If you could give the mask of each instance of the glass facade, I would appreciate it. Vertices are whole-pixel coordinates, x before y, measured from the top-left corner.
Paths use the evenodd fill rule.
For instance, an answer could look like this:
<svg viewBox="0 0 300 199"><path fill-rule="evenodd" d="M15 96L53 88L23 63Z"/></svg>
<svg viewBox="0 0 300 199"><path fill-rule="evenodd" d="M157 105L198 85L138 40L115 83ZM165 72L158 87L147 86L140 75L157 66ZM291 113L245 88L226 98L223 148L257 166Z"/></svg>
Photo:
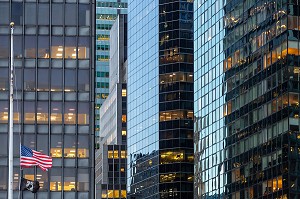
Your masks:
<svg viewBox="0 0 300 199"><path fill-rule="evenodd" d="M126 180L127 140L127 91L126 87L127 49L127 15L119 14L110 31L110 51L109 74L109 94L107 98L100 108L100 124L101 122L99 149L96 152L95 173L96 171L96 198L121 198L126 199Z"/></svg>
<svg viewBox="0 0 300 199"><path fill-rule="evenodd" d="M194 105L195 121L194 119L195 163L194 198L204 199L217 198L223 198L224 186L224 165L222 164L224 160L224 121L223 114L224 96L222 95L223 89L223 80L224 76L223 69L223 58L224 60L223 45L224 32L223 25L223 19L224 13L222 0L208 0L208 1L194 0L194 75Z"/></svg>
<svg viewBox="0 0 300 199"><path fill-rule="evenodd" d="M220 102L223 106L216 117L223 115L219 126L224 130L218 134L222 141L222 147L215 148L216 156L213 149L209 151L210 146L215 143L218 147L218 139L214 142L213 130L209 131L210 121L214 122L214 114L205 119L208 124L208 131L204 128L203 114L199 115L200 122L195 125L200 128L198 132L200 136L198 153L200 157L198 169L200 176L198 183L203 185L198 193L200 199L202 195L208 197L217 194L221 194L226 198L274 198L278 199L299 198L298 174L299 150L298 143L300 138L299 133L299 115L298 111L299 97L299 47L298 2L293 0L273 1L266 0L258 1L253 0L237 1L233 0L225 2L223 10L223 30L222 52L223 63L218 66L222 73L223 84L219 84L222 89L222 101ZM210 164L215 167L214 171L217 176L211 180L203 167L211 168ZM201 136L208 132L208 140ZM200 96L202 106L204 96Z"/></svg>
<svg viewBox="0 0 300 199"><path fill-rule="evenodd" d="M9 24L12 20L15 24L14 31L14 63L15 67L14 116L14 197L18 197L18 180L20 176L19 167L19 141L24 145L53 157L53 167L48 172L44 172L37 168L27 168L22 171L24 178L39 181L41 187L36 196L29 192L22 192L23 198L51 198L56 199L73 198L88 199L94 196L94 146L89 144L94 142L94 108L92 104L94 97L93 93L94 87L94 55L92 51L95 41L91 40L94 36L94 18L95 2L87 0L81 1L73 0L66 2L62 0L51 2L47 0L39 1L17 1L1 0L0 13L0 125L0 141L2 145L0 157L0 198L7 198L8 146L9 78L9 73L10 31Z"/></svg>
<svg viewBox="0 0 300 199"><path fill-rule="evenodd" d="M110 48L110 30L113 24L117 18L118 14L127 14L127 0L96 0L96 57L95 86L95 134L98 138L100 135L100 108L104 101L107 97L109 93L109 66L110 54L109 56ZM99 142L99 138L95 141Z"/></svg>
<svg viewBox="0 0 300 199"><path fill-rule="evenodd" d="M141 1L131 0L128 7L128 133L128 158L127 189L129 198L193 198L193 167L194 163L193 146L193 24L193 1L170 2L163 0L139 3Z"/></svg>

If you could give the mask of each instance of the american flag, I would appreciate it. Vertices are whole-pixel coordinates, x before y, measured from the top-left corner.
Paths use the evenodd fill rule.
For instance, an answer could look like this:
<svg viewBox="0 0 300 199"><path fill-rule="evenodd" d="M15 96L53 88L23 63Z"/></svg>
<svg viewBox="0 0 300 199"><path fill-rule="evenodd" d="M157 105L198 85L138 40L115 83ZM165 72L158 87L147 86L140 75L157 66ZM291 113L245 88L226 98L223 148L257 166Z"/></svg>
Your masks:
<svg viewBox="0 0 300 199"><path fill-rule="evenodd" d="M48 156L37 151L31 149L25 146L21 145L20 164L21 167L25 167L38 166L44 171L47 171L49 167L50 169L52 166L52 157Z"/></svg>

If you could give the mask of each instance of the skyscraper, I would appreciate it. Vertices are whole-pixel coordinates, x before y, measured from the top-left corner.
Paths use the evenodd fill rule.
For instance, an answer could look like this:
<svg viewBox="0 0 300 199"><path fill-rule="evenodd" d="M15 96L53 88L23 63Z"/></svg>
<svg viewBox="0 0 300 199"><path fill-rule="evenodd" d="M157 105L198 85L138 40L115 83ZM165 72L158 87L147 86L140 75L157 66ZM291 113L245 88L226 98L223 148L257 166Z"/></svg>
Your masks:
<svg viewBox="0 0 300 199"><path fill-rule="evenodd" d="M60 199L73 198L88 199L94 197L94 146L89 144L94 142L94 117L93 113L94 89L94 55L92 51L94 47L94 6L94 1L68 1L58 0L51 2L47 0L39 1L15 1L3 0L0 4L0 90L0 143L1 147L0 156L0 198L7 198L8 160L8 127L9 93L8 89L9 73L10 31L9 24L12 20L15 24L14 29L14 59L15 71L14 114L14 186L16 199L18 195L18 180L20 176L19 163L19 143L53 157L53 167L47 173L38 168L27 168L22 171L23 178L39 181L41 187L36 197L30 192L22 192L23 198L51 198Z"/></svg>
<svg viewBox="0 0 300 199"><path fill-rule="evenodd" d="M299 38L298 11L299 5L297 1L272 1L268 0L256 1L227 1L222 9L221 2L199 4L198 21L208 23L207 29L196 28L195 30L200 32L200 37L195 40L199 42L198 60L194 59L199 63L198 78L202 77L202 86L198 89L199 113L199 132L200 138L198 143L200 156L197 171L201 177L196 182L203 185L199 187L198 198L208 197L217 194L221 194L226 198L299 198L298 174L299 170L298 164L299 123L299 69L298 65L299 51ZM209 61L205 64L206 52L200 48L207 45L209 50L207 57ZM207 7L210 14L207 21L202 15ZM208 98L213 100L206 101L205 85L206 80L208 87ZM222 78L213 77L214 71L222 71L217 74ZM213 60L214 51L217 59ZM224 25L220 18L224 17ZM205 66L208 65L207 76ZM205 60L203 64L201 57ZM217 70L212 68L216 66Z"/></svg>
<svg viewBox="0 0 300 199"><path fill-rule="evenodd" d="M159 198L193 198L193 192L193 121L193 4L190 0L177 2L162 0L147 1L131 0L128 3L128 118L127 123L128 135L128 163L127 184L128 198L134 199Z"/></svg>
<svg viewBox="0 0 300 199"><path fill-rule="evenodd" d="M194 103L195 125L194 127L195 131L194 135L195 145L195 177L194 198L221 198L224 191L224 182L223 177L224 165L222 164L224 160L224 139L225 133L224 128L223 105L224 107L223 82L224 75L223 70L223 61L224 57L223 48L223 39L225 33L223 27L223 19L224 13L222 0L210 1L195 0L194 3L194 80Z"/></svg>
<svg viewBox="0 0 300 199"><path fill-rule="evenodd" d="M109 93L109 63L110 57L109 53L110 49L110 40L109 42L110 34L110 30L119 13L120 14L127 14L127 0L97 0L96 3L96 62L95 95L95 134L97 138L96 142L99 142L100 130L100 108L103 103L107 97Z"/></svg>
<svg viewBox="0 0 300 199"><path fill-rule="evenodd" d="M111 59L110 57L109 67L110 79L109 77L110 91L108 96L100 109L100 120L101 124L99 144L99 149L96 150L96 164L95 168L96 174L96 198L126 198L126 168L127 130L126 126L127 114L127 108L126 70L127 66L126 64L127 54L127 15L118 15L118 16L110 31L110 51Z"/></svg>

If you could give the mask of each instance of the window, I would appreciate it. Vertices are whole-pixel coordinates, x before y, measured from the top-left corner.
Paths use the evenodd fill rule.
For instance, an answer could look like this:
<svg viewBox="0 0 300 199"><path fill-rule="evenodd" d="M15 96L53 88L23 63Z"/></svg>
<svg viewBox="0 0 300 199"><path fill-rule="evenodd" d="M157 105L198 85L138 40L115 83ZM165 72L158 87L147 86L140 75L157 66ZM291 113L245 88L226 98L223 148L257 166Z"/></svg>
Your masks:
<svg viewBox="0 0 300 199"><path fill-rule="evenodd" d="M62 122L62 103L60 102L51 102L51 109L50 122L53 124L61 124Z"/></svg>
<svg viewBox="0 0 300 199"><path fill-rule="evenodd" d="M122 97L128 96L127 95L127 90L126 89L122 89Z"/></svg>
<svg viewBox="0 0 300 199"><path fill-rule="evenodd" d="M63 55L63 37L52 37L51 53L51 58L59 58L61 59Z"/></svg>
<svg viewBox="0 0 300 199"><path fill-rule="evenodd" d="M121 151L121 158L124 158L122 159L126 158L126 151Z"/></svg>
<svg viewBox="0 0 300 199"><path fill-rule="evenodd" d="M53 69L52 67L51 72L51 91L62 91L63 84L62 79L63 74L62 69Z"/></svg>
<svg viewBox="0 0 300 199"><path fill-rule="evenodd" d="M45 4L39 3L38 6L38 24L41 25L49 25L49 4Z"/></svg>
<svg viewBox="0 0 300 199"><path fill-rule="evenodd" d="M35 58L36 56L36 36L25 36L25 52L24 54L25 58Z"/></svg>
<svg viewBox="0 0 300 199"><path fill-rule="evenodd" d="M76 190L75 177L76 173L74 168L65 168L64 171L64 191L74 191Z"/></svg>
<svg viewBox="0 0 300 199"><path fill-rule="evenodd" d="M51 135L51 145L50 156L54 158L61 158L62 156L62 135Z"/></svg>
<svg viewBox="0 0 300 199"><path fill-rule="evenodd" d="M113 151L109 150L111 151L108 151L108 158L111 158L109 159L113 158Z"/></svg>
<svg viewBox="0 0 300 199"><path fill-rule="evenodd" d="M76 4L65 4L64 15L65 13L65 25L71 25L75 26L76 25L77 17L77 8ZM73 17L70 17L71 16Z"/></svg>
<svg viewBox="0 0 300 199"><path fill-rule="evenodd" d="M64 138L65 136L64 143L64 157L67 158L75 158L77 156L76 153L76 151L75 144L76 146L75 137L74 135L65 135Z"/></svg>
<svg viewBox="0 0 300 199"><path fill-rule="evenodd" d="M28 25L32 25L36 24L36 4L34 3L28 3L24 4L25 6L25 24Z"/></svg>
<svg viewBox="0 0 300 199"><path fill-rule="evenodd" d="M24 105L24 123L28 124L32 124L35 123L35 103L33 102L26 102L25 100Z"/></svg>
<svg viewBox="0 0 300 199"><path fill-rule="evenodd" d="M126 115L122 115L122 123L126 123L127 119L126 120Z"/></svg>
<svg viewBox="0 0 300 199"><path fill-rule="evenodd" d="M63 25L63 12L64 14L63 4L52 4L52 25Z"/></svg>
<svg viewBox="0 0 300 199"><path fill-rule="evenodd" d="M90 24L90 8L89 4L85 5L83 4L79 4L78 18L79 22L79 26L89 26Z"/></svg>
<svg viewBox="0 0 300 199"><path fill-rule="evenodd" d="M50 191L61 191L62 189L62 183L61 185L62 179L62 169L60 168L51 168L50 171Z"/></svg>
<svg viewBox="0 0 300 199"><path fill-rule="evenodd" d="M36 113L37 123L40 124L47 124L48 122L48 102L46 102L38 101L37 104L37 115Z"/></svg>
<svg viewBox="0 0 300 199"><path fill-rule="evenodd" d="M78 158L88 158L89 156L89 136L84 135L80 135L79 137L78 135Z"/></svg>
<svg viewBox="0 0 300 199"><path fill-rule="evenodd" d="M49 41L49 37L47 36L39 36L38 39L38 58L49 58L50 56Z"/></svg>
<svg viewBox="0 0 300 199"><path fill-rule="evenodd" d="M78 51L77 50L76 43L76 37L65 37L64 55L64 57L67 59L76 59L77 55L77 53Z"/></svg>

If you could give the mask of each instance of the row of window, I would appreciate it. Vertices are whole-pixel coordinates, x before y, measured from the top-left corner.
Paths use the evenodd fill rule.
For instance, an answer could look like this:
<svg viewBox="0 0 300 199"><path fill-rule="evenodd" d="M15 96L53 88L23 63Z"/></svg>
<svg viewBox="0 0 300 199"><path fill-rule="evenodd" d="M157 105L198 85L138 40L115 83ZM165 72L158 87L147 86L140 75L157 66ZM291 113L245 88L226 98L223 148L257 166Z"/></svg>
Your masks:
<svg viewBox="0 0 300 199"><path fill-rule="evenodd" d="M49 120L50 119L50 123L53 124L63 124L61 123L68 124L79 124L84 125L89 124L89 115L87 114L65 113L67 114L53 113L49 114L47 113L25 113L24 116L24 123L27 124L34 124L35 122L38 124L48 124ZM8 112L0 112L0 123L7 123L8 121ZM17 113L14 113L14 123L20 123L21 121L21 115ZM50 114L50 118L49 117Z"/></svg>
<svg viewBox="0 0 300 199"><path fill-rule="evenodd" d="M118 15L116 14L96 14L96 19L103 20L115 20L116 19Z"/></svg>
<svg viewBox="0 0 300 199"><path fill-rule="evenodd" d="M110 199L117 198L126 198L126 190L102 190L102 197L103 199L107 199L108 197L108 199L112 198Z"/></svg>
<svg viewBox="0 0 300 199"><path fill-rule="evenodd" d="M181 110L172 110L174 111L170 111L160 112L160 121L168 121L172 120L187 119L193 119L193 111Z"/></svg>
<svg viewBox="0 0 300 199"><path fill-rule="evenodd" d="M65 3L67 4L53 3L37 3L39 4L34 3L12 2L11 7L11 15L9 13L10 9L9 3L3 2L2 1L0 9L0 16L1 20L0 25L8 24L12 21L17 25L49 25L51 20L51 25L70 25L89 26L91 17L91 6L88 4L73 4ZM51 6L51 11L49 10ZM24 13L22 12L24 8ZM11 19L9 17L11 16Z"/></svg>
<svg viewBox="0 0 300 199"><path fill-rule="evenodd" d="M110 56L108 55L97 55L96 58L97 61L103 61L108 62L110 58Z"/></svg>
<svg viewBox="0 0 300 199"><path fill-rule="evenodd" d="M96 24L96 30L111 30L112 24Z"/></svg>
<svg viewBox="0 0 300 199"><path fill-rule="evenodd" d="M107 77L108 79L109 75L109 72L98 72L97 70L96 75L98 77Z"/></svg>
<svg viewBox="0 0 300 199"><path fill-rule="evenodd" d="M120 150L122 151L115 150L111 151L113 150L109 150L108 153L108 158L111 159L118 159L120 158L125 159L126 157L126 151Z"/></svg>
<svg viewBox="0 0 300 199"><path fill-rule="evenodd" d="M159 77L159 80L161 84L167 83L180 81L185 82L193 82L193 74L191 73L175 72L176 73L165 74L167 73L163 74L162 73Z"/></svg>
<svg viewBox="0 0 300 199"><path fill-rule="evenodd" d="M110 46L108 45L97 45L96 48L97 46L97 50L103 50L107 51L110 50Z"/></svg>
<svg viewBox="0 0 300 199"><path fill-rule="evenodd" d="M116 8L127 8L127 1L126 3L124 2L96 2L96 7L101 7Z"/></svg>
<svg viewBox="0 0 300 199"><path fill-rule="evenodd" d="M89 76L90 71L88 70L56 69L35 69L27 68L23 69L16 68L15 73L15 79L16 77L15 86L15 90L34 91L63 91L67 92L76 91L84 91L88 92L90 88ZM4 68L0 68L0 89L3 91L9 89L8 69ZM63 83L63 76L65 81ZM77 78L77 74L79 77L81 78Z"/></svg>
<svg viewBox="0 0 300 199"><path fill-rule="evenodd" d="M108 93L97 93L96 96L97 99L106 99L108 97ZM96 104L96 107L94 108L100 109L101 105L102 104Z"/></svg>
<svg viewBox="0 0 300 199"><path fill-rule="evenodd" d="M50 59L48 58L61 59L63 58L68 59L88 59L90 56L90 41L89 37L78 37L76 40L76 37L54 37L56 36L51 37L51 45L49 36L27 36L27 34L24 38L24 46L22 46L23 40L23 36L14 36L14 58L41 58ZM0 58L8 58L10 53L9 42L9 36L4 36L0 36Z"/></svg>
<svg viewBox="0 0 300 199"><path fill-rule="evenodd" d="M109 83L103 82L96 82L96 88L109 88Z"/></svg>

